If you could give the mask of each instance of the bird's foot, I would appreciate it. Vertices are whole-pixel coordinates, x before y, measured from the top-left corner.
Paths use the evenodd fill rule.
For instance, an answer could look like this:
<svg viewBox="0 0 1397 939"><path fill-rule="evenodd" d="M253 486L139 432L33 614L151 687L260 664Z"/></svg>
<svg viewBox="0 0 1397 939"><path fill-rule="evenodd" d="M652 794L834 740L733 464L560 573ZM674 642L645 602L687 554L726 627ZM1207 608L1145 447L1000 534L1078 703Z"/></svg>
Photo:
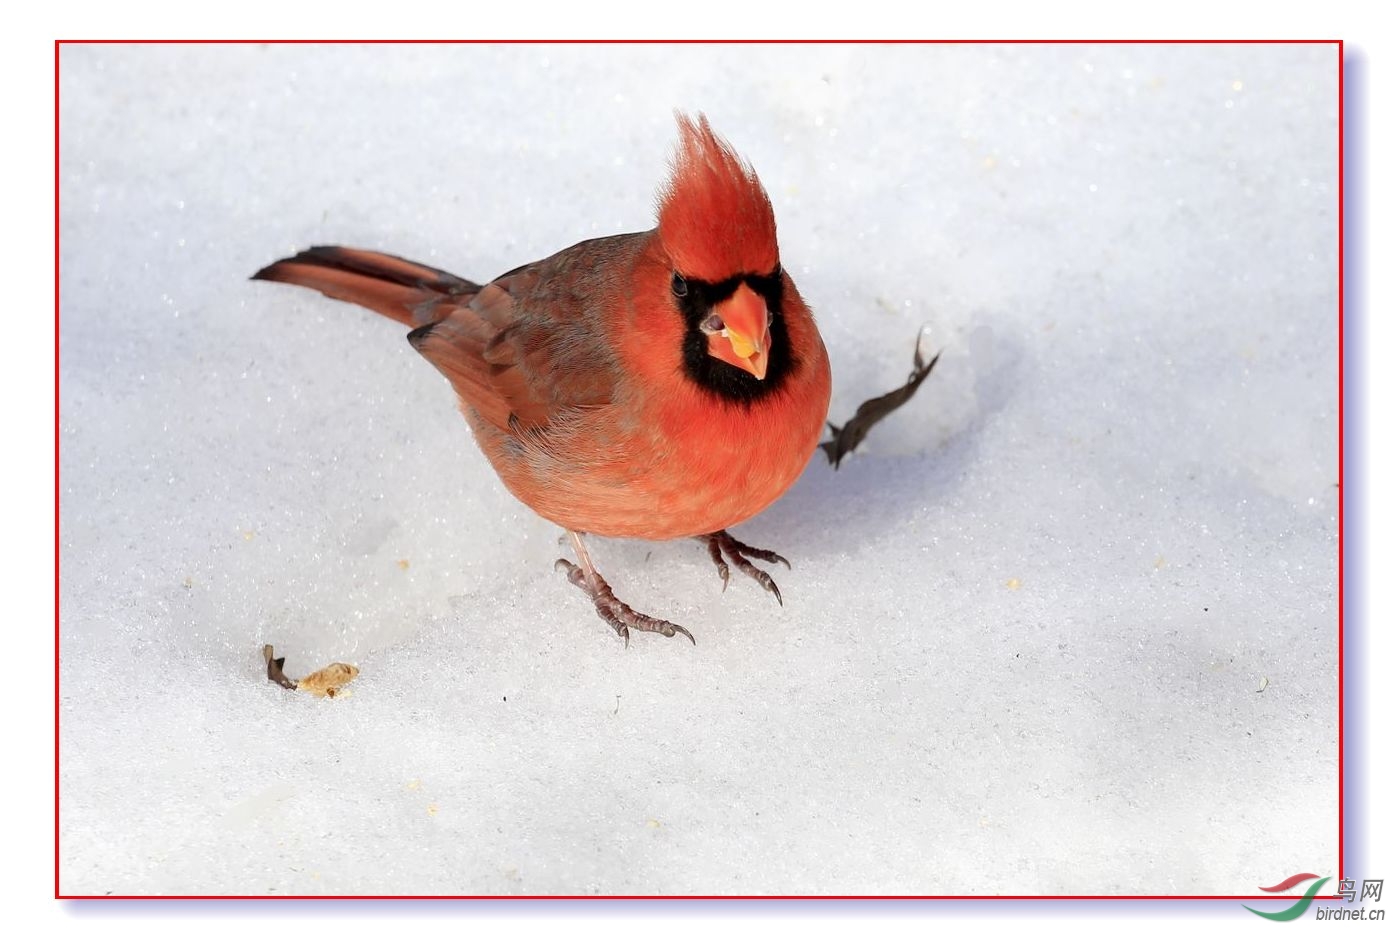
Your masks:
<svg viewBox="0 0 1397 939"><path fill-rule="evenodd" d="M567 573L567 579L590 597L600 618L611 626L624 640L628 648L631 628L643 632L655 632L671 638L678 633L690 639L691 643L696 643L691 633L682 626L635 611L615 596L611 588L598 572L593 571L594 586L588 583L587 575L582 567L560 558L555 563L555 569Z"/></svg>
<svg viewBox="0 0 1397 939"><path fill-rule="evenodd" d="M780 563L790 569L790 564L786 559L774 552L753 547L738 540L724 530L697 537L707 545L710 558L717 568L725 591L730 577L729 561L741 572L755 580L766 590L774 595L780 605L784 605L779 589L769 574L753 565L749 558L768 563Z"/></svg>

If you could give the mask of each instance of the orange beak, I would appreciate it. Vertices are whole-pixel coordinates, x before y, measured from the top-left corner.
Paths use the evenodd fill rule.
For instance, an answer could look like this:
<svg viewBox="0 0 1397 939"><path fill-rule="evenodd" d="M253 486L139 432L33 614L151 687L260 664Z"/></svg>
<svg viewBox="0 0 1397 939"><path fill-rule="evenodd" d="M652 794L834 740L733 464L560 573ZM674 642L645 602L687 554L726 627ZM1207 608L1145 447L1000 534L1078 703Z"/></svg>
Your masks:
<svg viewBox="0 0 1397 939"><path fill-rule="evenodd" d="M764 379L767 369L770 338L766 301L743 282L730 298L716 305L714 311L723 321L725 329L709 337L708 350L710 355L746 371L760 380Z"/></svg>

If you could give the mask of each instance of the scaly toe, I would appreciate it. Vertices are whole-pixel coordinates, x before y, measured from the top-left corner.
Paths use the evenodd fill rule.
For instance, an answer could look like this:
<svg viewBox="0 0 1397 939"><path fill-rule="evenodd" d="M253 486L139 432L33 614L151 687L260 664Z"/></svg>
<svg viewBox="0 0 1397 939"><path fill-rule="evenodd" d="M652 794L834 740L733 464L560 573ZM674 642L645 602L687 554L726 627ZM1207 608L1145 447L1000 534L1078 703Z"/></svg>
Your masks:
<svg viewBox="0 0 1397 939"><path fill-rule="evenodd" d="M779 604L785 606L779 589L770 575L753 565L749 558L768 563L779 563L791 569L790 561L775 552L750 546L736 539L723 529L698 538L706 544L710 558L718 569L726 590L730 575L729 562L741 572L755 580L766 590L775 596Z"/></svg>
<svg viewBox="0 0 1397 939"><path fill-rule="evenodd" d="M780 563L790 570L791 566L788 560L775 552L756 548L737 542L735 547L738 552L744 556L768 563Z"/></svg>

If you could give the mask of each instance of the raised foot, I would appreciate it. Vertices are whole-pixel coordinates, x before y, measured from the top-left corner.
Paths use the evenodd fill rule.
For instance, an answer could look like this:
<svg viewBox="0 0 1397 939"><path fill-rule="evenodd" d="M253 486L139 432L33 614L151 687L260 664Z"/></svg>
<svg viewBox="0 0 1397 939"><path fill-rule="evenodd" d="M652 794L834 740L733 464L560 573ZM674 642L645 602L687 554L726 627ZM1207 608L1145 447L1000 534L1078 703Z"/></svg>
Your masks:
<svg viewBox="0 0 1397 939"><path fill-rule="evenodd" d="M589 583L582 567L560 558L555 563L555 569L566 573L567 579L590 597L600 618L609 624L624 640L628 648L631 629L646 632L655 632L670 638L680 633L696 645L695 637L683 626L637 612L616 597L609 586L599 573L594 573L595 588Z"/></svg>
<svg viewBox="0 0 1397 939"><path fill-rule="evenodd" d="M724 530L697 537L707 545L710 558L717 568L725 591L730 577L729 561L741 572L755 580L766 590L774 595L780 605L784 605L779 588L769 574L753 565L749 558L768 563L780 563L790 569L790 564L786 559L774 552L753 547L738 540Z"/></svg>

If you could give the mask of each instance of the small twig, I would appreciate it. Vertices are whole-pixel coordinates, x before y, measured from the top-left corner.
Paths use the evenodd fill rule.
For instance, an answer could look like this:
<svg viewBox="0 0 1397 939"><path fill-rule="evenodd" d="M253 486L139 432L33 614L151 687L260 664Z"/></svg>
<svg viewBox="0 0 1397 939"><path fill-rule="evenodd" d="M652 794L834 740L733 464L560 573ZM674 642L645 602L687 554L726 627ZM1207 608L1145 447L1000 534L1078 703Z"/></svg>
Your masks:
<svg viewBox="0 0 1397 939"><path fill-rule="evenodd" d="M263 649L268 679L282 687L291 690L296 690L298 684L290 679L282 672L286 657L274 658L273 645L267 644Z"/></svg>

